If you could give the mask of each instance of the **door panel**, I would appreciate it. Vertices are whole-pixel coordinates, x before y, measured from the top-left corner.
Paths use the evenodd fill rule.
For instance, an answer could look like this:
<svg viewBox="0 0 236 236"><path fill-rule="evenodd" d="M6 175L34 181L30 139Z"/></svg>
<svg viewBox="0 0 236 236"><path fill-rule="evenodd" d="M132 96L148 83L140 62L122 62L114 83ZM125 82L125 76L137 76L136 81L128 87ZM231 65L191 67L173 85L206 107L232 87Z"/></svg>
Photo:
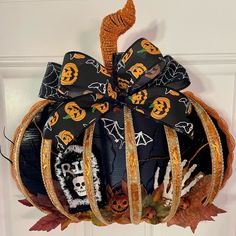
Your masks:
<svg viewBox="0 0 236 236"><path fill-rule="evenodd" d="M98 1L48 0L0 0L0 140L3 152L8 155L9 143L4 139L2 131L5 125L7 137L11 137L25 114L34 103L39 100L37 96L42 78L48 61L53 61L61 63L64 53L70 50L80 50L92 56L101 61L101 54L99 48L99 29L102 18L106 15L122 7L125 1L116 1L102 0ZM150 0L148 1L136 1L137 19L135 26L120 39L119 44L120 50L124 50L136 39L140 37L146 37L158 45L164 54L170 54L186 67L191 78L192 84L187 90L191 90L208 104L212 106L226 119L232 132L236 136L236 114L235 110L236 98L236 33L234 24L236 17L234 11L236 4L234 0L228 0L226 5L223 1L184 0L176 1L162 1ZM0 236L35 235L49 235L43 232L29 232L28 229L44 214L33 208L26 208L16 201L23 198L11 178L10 163L0 158ZM149 236L155 235L166 236L183 236L192 235L190 229L183 229L179 227L172 227L168 228L164 225L151 226L144 223L137 226L129 225L114 225L100 228L87 223L72 224L64 233L57 229L49 234L56 235L113 236L134 234L138 236L144 235ZM234 236L236 231L235 222L236 214L235 210L236 204L236 184L233 180L236 176L234 172L232 178L216 199L216 204L229 212L215 218L215 222L202 222L196 231L195 236L203 236L211 234L217 236Z"/></svg>

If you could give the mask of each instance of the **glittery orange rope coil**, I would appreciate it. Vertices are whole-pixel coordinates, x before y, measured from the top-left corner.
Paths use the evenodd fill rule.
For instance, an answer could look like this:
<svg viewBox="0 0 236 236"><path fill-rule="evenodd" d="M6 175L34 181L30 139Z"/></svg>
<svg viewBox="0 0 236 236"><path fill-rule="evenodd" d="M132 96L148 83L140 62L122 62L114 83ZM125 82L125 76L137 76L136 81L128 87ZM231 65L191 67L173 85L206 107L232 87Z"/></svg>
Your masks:
<svg viewBox="0 0 236 236"><path fill-rule="evenodd" d="M100 40L103 59L106 68L110 73L112 69L112 55L117 52L117 42L120 35L124 34L127 30L131 28L135 22L136 18L135 17L135 8L134 4L132 0L127 0L127 2L123 9L118 10L116 13L111 14L107 16L103 19L100 31Z"/></svg>

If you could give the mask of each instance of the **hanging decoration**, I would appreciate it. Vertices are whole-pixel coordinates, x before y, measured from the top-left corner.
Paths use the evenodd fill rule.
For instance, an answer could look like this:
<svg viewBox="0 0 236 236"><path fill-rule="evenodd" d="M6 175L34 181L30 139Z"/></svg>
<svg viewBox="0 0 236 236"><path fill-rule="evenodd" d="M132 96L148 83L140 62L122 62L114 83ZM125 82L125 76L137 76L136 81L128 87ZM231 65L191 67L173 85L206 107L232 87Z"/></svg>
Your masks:
<svg viewBox="0 0 236 236"><path fill-rule="evenodd" d="M16 131L11 146L12 173L19 189L26 198L19 201L29 207L34 206L46 214L30 230L49 231L60 225L63 231L69 224L88 220L99 227L114 223L127 224L138 224L143 221L153 224L165 223L169 226L174 225L189 227L194 231L200 221L213 220L213 216L226 212L214 205L213 201L230 176L232 169L234 142L226 124L216 111L190 92L180 92L189 86L190 80L185 68L169 55L163 56L159 48L145 38L138 39L123 52L118 52L117 41L120 35L132 27L135 21L135 8L132 0L128 0L123 9L105 17L102 23L100 35L104 66L95 59L82 52L75 51L66 53L62 64L48 63L39 94L42 99L31 108Z"/></svg>

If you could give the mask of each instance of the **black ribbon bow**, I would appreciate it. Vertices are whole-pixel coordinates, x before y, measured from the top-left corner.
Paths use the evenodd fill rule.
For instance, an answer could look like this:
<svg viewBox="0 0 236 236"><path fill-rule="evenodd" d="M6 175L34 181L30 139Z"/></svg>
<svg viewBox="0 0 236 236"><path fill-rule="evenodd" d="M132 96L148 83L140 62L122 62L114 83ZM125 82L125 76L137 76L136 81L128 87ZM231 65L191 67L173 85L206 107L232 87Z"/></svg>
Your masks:
<svg viewBox="0 0 236 236"><path fill-rule="evenodd" d="M121 106L125 105L131 109L141 113L162 124L173 128L178 131L191 137L193 136L193 125L187 117L191 111L191 104L188 98L178 90L180 90L187 87L190 83L189 78L184 67L175 61L172 57L168 56L163 57L159 49L146 39L142 38L134 42L121 56L118 54L114 56L113 70L111 76L104 66L86 54L79 52L69 52L65 55L63 65L52 63L48 64L45 76L40 90L39 97L62 102L56 109L50 117L45 125L43 135L45 139L51 139L53 144L62 150L74 140L91 124L97 120L106 113L113 110L117 106Z"/></svg>

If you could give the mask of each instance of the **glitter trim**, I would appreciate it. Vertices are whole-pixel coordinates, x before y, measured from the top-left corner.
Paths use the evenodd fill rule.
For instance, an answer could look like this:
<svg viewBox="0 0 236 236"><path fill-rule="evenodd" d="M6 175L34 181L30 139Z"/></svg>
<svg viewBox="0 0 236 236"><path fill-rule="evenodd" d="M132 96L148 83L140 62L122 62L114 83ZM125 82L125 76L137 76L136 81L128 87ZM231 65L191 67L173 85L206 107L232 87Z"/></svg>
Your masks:
<svg viewBox="0 0 236 236"><path fill-rule="evenodd" d="M211 185L206 199L204 203L204 205L206 205L212 203L215 198L220 190L221 188L224 176L224 165L223 152L220 137L218 132L212 120L202 106L192 99L191 100L191 101L201 121L206 134L210 149L212 164L212 174Z"/></svg>
<svg viewBox="0 0 236 236"><path fill-rule="evenodd" d="M17 184L18 189L20 190L25 197L30 203L41 211L47 214L51 212L50 210L49 210L45 207L40 206L35 200L33 200L34 196L35 195L31 194L25 186L21 178L19 164L20 147L26 130L33 119L37 114L41 110L50 103L52 102L47 100L43 100L45 101L40 101L33 105L28 113L26 114L18 128L16 129L13 140L13 143L10 148L10 157L12 161L13 165L12 166L12 174Z"/></svg>
<svg viewBox="0 0 236 236"><path fill-rule="evenodd" d="M87 197L89 201L91 209L93 213L98 220L105 225L111 224L102 215L97 204L97 201L94 190L93 172L92 163L92 145L95 123L88 127L85 131L85 133L83 143L83 149L84 147L83 156L83 162L84 178L87 195Z"/></svg>
<svg viewBox="0 0 236 236"><path fill-rule="evenodd" d="M41 152L41 170L44 184L49 197L53 205L56 207L59 212L74 222L78 222L79 221L78 218L71 214L66 211L62 205L58 198L54 187L53 180L51 172L51 153L52 141L47 139L43 139L42 141Z"/></svg>
<svg viewBox="0 0 236 236"><path fill-rule="evenodd" d="M171 181L173 188L173 192L171 208L168 215L162 220L162 222L166 222L170 220L175 214L178 208L180 202L181 194L182 177L181 160L180 148L177 134L175 130L166 126L165 127L165 132L167 139L169 154L170 155L171 169L172 176Z"/></svg>
<svg viewBox="0 0 236 236"><path fill-rule="evenodd" d="M129 201L130 211L130 215L131 223L135 224L139 224L141 222L142 214L142 205L141 188L140 177L139 166L137 150L134 131L132 115L130 110L129 108L125 106L124 109L124 117L125 139L125 144L126 160L127 182Z"/></svg>

